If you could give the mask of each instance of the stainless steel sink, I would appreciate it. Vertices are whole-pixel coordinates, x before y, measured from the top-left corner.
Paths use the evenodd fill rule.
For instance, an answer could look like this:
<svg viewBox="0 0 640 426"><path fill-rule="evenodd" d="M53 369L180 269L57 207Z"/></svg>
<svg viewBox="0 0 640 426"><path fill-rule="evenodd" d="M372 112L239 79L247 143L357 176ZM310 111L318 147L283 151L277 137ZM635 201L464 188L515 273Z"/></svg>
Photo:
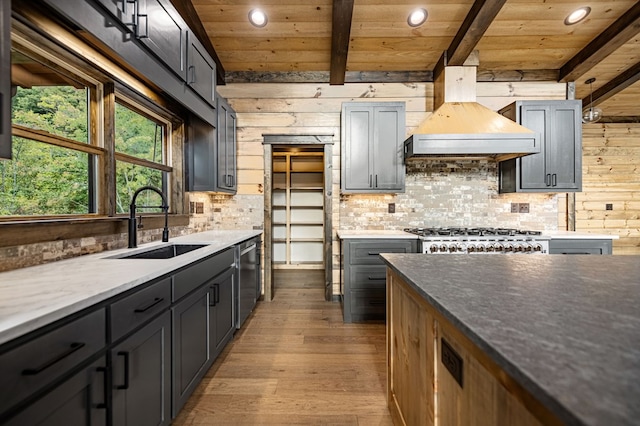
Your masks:
<svg viewBox="0 0 640 426"><path fill-rule="evenodd" d="M124 259L168 259L208 246L205 244L171 244L157 248L131 254L127 254L115 256L113 258Z"/></svg>

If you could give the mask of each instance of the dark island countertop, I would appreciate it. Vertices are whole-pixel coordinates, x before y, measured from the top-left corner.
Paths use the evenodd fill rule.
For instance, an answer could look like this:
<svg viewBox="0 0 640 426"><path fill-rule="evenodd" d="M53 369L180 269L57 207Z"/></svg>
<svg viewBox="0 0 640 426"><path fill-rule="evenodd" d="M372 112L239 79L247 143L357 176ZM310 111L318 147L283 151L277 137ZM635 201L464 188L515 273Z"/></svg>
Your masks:
<svg viewBox="0 0 640 426"><path fill-rule="evenodd" d="M384 261L435 308L529 392L567 424L590 425L638 425L640 421L640 256L561 256L465 255L383 254Z"/></svg>

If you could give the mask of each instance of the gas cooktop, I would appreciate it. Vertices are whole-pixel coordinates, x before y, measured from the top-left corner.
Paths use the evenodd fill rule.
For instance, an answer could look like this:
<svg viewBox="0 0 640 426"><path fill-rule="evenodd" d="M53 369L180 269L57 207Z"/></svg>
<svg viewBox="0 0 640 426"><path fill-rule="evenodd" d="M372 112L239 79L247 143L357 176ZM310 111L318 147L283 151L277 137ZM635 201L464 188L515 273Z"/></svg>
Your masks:
<svg viewBox="0 0 640 426"><path fill-rule="evenodd" d="M423 237L435 237L458 236L536 236L541 235L541 231L522 230L511 228L501 228L479 227L470 228L458 227L447 227L445 228L405 228L404 231Z"/></svg>

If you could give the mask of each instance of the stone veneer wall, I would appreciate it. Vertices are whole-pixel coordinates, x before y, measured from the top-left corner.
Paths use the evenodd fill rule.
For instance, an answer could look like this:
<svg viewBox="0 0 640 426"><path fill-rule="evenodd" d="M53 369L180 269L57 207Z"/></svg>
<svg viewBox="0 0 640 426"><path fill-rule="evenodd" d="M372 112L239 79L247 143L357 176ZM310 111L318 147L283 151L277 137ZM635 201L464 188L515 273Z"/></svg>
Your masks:
<svg viewBox="0 0 640 426"><path fill-rule="evenodd" d="M407 165L406 184L406 193L379 195L342 195L340 199L340 229L402 229L408 227L444 227L448 226L465 227L503 227L524 228L538 230L557 230L558 203L556 194L498 194L498 176L497 163L485 160L448 163L431 160L414 160ZM530 203L530 213L511 213L511 202ZM395 203L395 213L388 213L388 203Z"/></svg>

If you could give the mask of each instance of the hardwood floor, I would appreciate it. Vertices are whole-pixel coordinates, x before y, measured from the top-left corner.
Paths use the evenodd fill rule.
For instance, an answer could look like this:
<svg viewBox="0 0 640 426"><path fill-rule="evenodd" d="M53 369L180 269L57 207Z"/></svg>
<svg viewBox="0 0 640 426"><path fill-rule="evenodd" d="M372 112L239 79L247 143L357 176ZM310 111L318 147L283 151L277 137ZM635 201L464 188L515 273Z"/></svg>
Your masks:
<svg viewBox="0 0 640 426"><path fill-rule="evenodd" d="M383 324L344 324L339 303L325 302L321 270L275 270L274 275L276 289L273 302L260 302L245 324L215 363L173 423L180 426L219 425L393 425L386 404L386 381L385 328Z"/></svg>

